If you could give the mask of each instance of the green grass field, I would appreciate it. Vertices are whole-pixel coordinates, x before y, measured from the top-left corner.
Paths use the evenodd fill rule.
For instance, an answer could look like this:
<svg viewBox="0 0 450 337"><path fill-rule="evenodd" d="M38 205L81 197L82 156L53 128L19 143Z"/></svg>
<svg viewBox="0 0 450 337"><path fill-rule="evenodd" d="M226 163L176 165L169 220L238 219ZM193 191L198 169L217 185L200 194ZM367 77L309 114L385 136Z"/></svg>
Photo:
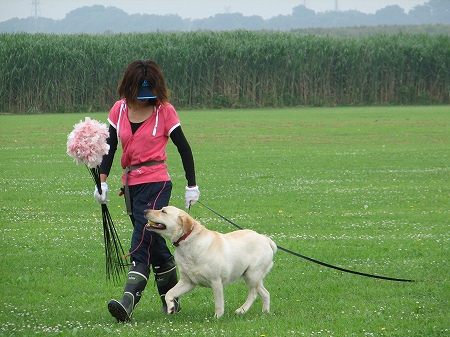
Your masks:
<svg viewBox="0 0 450 337"><path fill-rule="evenodd" d="M418 280L415 284L378 280L344 273L317 265L280 251L275 256L275 265L264 281L272 299L271 314L262 314L259 298L245 316L236 316L233 311L245 300L246 290L243 281L225 289L225 316L218 320L214 319L213 295L210 289L198 288L182 297L182 312L174 316L162 315L155 285L150 281L130 324L117 324L106 309L109 298L120 298L124 285L106 282L100 207L93 199L93 180L84 166L76 164L66 153L67 136L76 124L86 116L106 122L107 113L28 115L0 115L0 183L0 229L1 279L0 336L62 335L83 336L266 336L450 336L450 288L449 284L450 190L450 108L446 106L406 107L308 108L249 110L179 111L183 128L193 148L202 202L242 226L269 235L278 245L331 264L367 273ZM131 235L131 225L124 211L124 200L112 192L120 188L120 163L117 157L109 182L110 189L109 208L125 249ZM180 159L174 146L168 146L170 170L174 184L171 204L182 208L185 182ZM235 229L197 203L190 213L210 229L227 232Z"/></svg>

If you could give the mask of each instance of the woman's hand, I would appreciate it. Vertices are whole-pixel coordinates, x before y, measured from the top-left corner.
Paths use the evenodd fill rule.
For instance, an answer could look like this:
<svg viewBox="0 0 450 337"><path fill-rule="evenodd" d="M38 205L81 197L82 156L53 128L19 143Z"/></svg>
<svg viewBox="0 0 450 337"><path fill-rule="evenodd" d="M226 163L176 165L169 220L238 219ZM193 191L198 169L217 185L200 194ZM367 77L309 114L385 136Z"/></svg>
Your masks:
<svg viewBox="0 0 450 337"><path fill-rule="evenodd" d="M101 182L101 188L102 192L100 195L96 185L96 188L95 186L94 197L98 203L103 204L105 204L109 202L109 200L107 200L108 186L106 182Z"/></svg>
<svg viewBox="0 0 450 337"><path fill-rule="evenodd" d="M198 186L187 186L186 188L185 197L186 209L189 209L191 205L195 204L199 199L200 192Z"/></svg>

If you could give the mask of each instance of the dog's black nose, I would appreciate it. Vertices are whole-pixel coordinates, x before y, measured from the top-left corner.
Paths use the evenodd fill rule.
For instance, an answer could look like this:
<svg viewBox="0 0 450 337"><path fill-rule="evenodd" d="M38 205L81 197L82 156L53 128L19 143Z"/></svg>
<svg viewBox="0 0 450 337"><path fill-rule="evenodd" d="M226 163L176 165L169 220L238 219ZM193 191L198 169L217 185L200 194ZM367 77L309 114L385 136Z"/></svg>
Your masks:
<svg viewBox="0 0 450 337"><path fill-rule="evenodd" d="M143 211L144 215L146 215L146 213L150 210L147 209Z"/></svg>

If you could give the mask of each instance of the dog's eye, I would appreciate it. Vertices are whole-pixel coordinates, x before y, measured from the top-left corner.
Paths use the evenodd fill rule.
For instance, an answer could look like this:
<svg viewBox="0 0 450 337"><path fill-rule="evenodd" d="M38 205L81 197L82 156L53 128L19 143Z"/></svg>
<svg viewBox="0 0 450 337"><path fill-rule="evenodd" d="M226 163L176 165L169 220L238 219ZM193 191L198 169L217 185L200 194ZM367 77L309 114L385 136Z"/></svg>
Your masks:
<svg viewBox="0 0 450 337"><path fill-rule="evenodd" d="M163 209L161 209L161 212L165 214L166 214L166 211Z"/></svg>

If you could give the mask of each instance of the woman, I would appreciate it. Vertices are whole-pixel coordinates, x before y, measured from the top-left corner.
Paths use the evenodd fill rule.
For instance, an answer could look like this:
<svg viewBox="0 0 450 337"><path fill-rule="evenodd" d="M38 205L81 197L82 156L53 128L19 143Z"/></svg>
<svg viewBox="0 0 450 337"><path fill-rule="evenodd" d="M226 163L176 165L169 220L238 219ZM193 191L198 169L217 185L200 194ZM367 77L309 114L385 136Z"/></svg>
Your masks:
<svg viewBox="0 0 450 337"><path fill-rule="evenodd" d="M167 169L165 148L170 138L176 146L181 157L187 181L185 197L186 209L199 200L199 190L196 184L193 155L190 146L183 133L178 116L174 108L169 102L168 92L162 72L156 63L150 60L135 60L127 67L117 89L122 100L117 101L110 111L108 118L110 125L108 143L110 147L109 153L104 156L100 169L102 195L95 189L94 196L99 203L106 203L108 190L107 180L119 142L122 146L121 166L125 171L122 177L127 210L134 228L131 240L130 257L131 265L121 301L113 299L108 303L108 310L119 322L130 321L135 308L148 281L151 264L155 277L157 287L163 303L163 310L166 311L164 295L177 283L177 273L174 259L167 246L165 240L158 234L144 230L147 221L144 216L144 209L159 209L168 205L171 193L172 185Z"/></svg>

